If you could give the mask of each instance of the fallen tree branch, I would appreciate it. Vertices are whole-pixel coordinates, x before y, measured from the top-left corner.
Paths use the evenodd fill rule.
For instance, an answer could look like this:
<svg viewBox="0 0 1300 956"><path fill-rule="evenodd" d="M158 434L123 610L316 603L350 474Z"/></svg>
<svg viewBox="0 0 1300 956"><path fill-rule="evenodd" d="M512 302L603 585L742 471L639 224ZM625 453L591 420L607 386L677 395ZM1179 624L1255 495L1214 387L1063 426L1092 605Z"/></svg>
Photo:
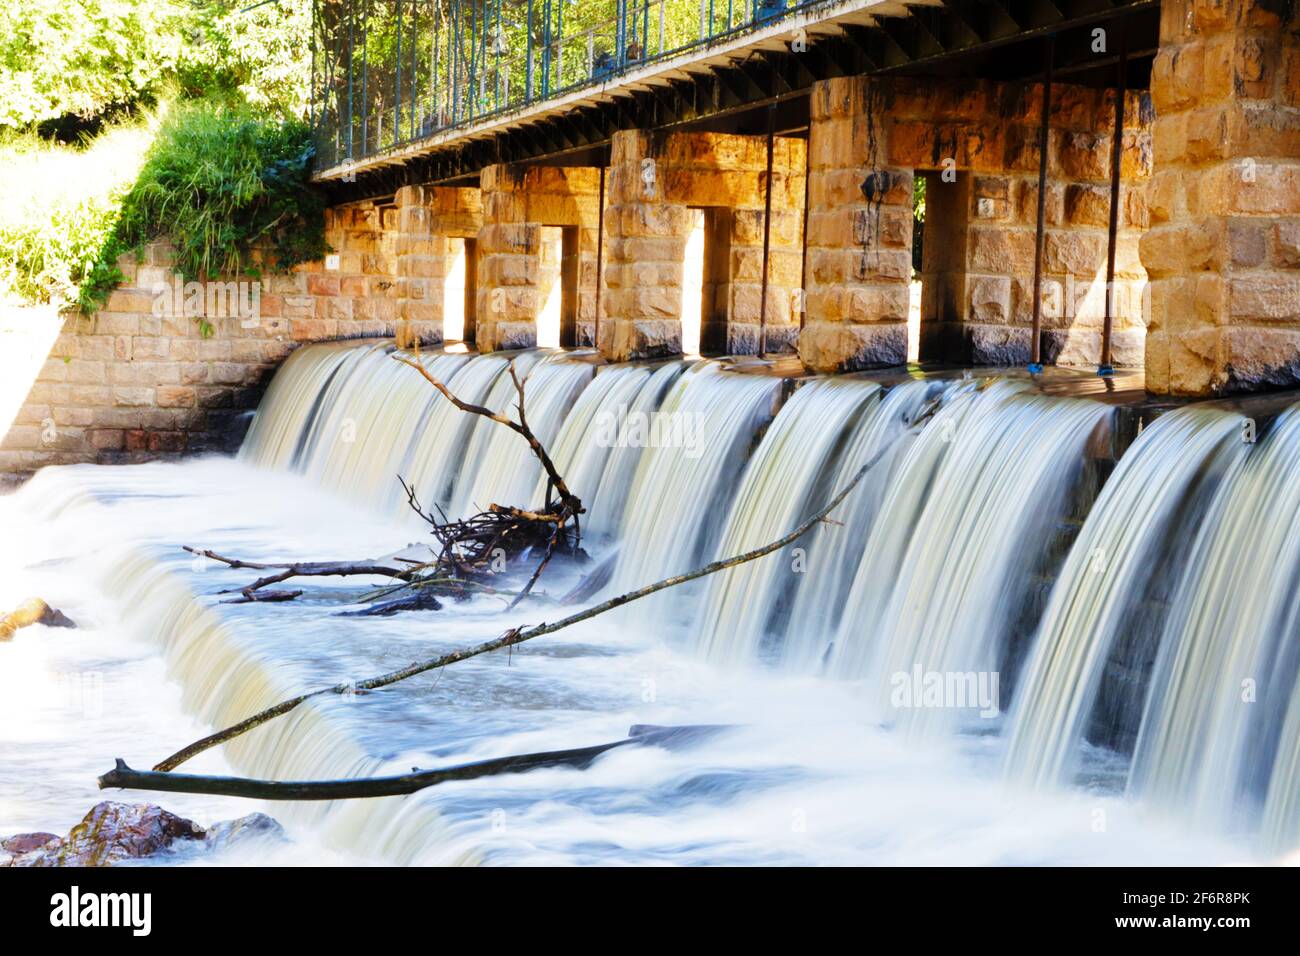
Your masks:
<svg viewBox="0 0 1300 956"><path fill-rule="evenodd" d="M376 689L489 652L514 646L588 620L613 609L666 589L740 565L772 553L798 539L824 520L853 490L888 449L882 448L858 470L851 480L821 509L787 534L765 545L731 557L715 561L683 574L672 576L612 598L552 623L544 623L527 628L513 628L496 638L361 681L336 684L290 698L197 741L159 762L153 769L160 772L170 771L195 756L289 712L307 700L320 696Z"/></svg>
<svg viewBox="0 0 1300 956"><path fill-rule="evenodd" d="M281 590L263 591L269 585L279 583L294 577L323 576L380 576L393 578L406 582L413 580L428 565L401 557L401 551L379 559L366 559L358 561L328 561L265 563L247 561L222 555L210 550L183 546L183 550L200 557L223 563L234 569L277 570L277 573L259 578L245 587L224 589L218 592L222 594L239 593L243 598L222 602L234 604L293 600L302 594L301 590L293 591Z"/></svg>
<svg viewBox="0 0 1300 956"><path fill-rule="evenodd" d="M414 361L397 352L392 355L395 360L416 370L448 400L460 410L484 417L510 428L525 439L546 473L549 485L559 494L562 504L575 516L582 513L581 502L570 490L543 446L533 433L527 424L524 399L524 387L526 380L519 379L512 359L507 367L516 391L519 422L481 405L465 402L455 395L422 364L417 347Z"/></svg>
<svg viewBox="0 0 1300 956"><path fill-rule="evenodd" d="M241 592L241 597L226 600L219 603L226 604L261 603L292 601L303 594L303 590L254 590L250 589Z"/></svg>
<svg viewBox="0 0 1300 956"><path fill-rule="evenodd" d="M99 789L113 788L180 793L196 793L266 800L324 800L373 798L408 794L443 783L502 774L520 773L540 768L562 766L585 769L599 756L609 751L626 746L658 746L670 748L706 737L725 729L725 725L696 725L675 727L633 727L628 738L594 746L493 758L432 770L416 770L408 774L368 778L320 781L278 781L222 776L182 774L134 770L119 758L114 769L97 778Z"/></svg>

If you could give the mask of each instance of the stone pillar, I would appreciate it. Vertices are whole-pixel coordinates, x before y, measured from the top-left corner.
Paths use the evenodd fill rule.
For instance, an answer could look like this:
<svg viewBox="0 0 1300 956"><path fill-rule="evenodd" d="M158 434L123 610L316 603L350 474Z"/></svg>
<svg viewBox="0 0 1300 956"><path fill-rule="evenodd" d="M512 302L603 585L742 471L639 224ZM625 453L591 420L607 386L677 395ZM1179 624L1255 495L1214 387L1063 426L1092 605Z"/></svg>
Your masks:
<svg viewBox="0 0 1300 956"><path fill-rule="evenodd" d="M806 240L806 321L799 340L799 354L806 368L821 372L882 367L906 362L913 182L911 170L886 164L883 115L889 104L870 87L866 77L849 77L814 83L810 101L809 209Z"/></svg>
<svg viewBox="0 0 1300 956"><path fill-rule="evenodd" d="M595 243L600 174L597 168L494 165L484 169L481 176L482 202L482 225L478 233L478 293L477 346L480 351L531 347L537 343L537 319L543 305L541 235L542 227L555 226L577 230L579 251L577 316L580 341L583 322L589 327L594 319Z"/></svg>
<svg viewBox="0 0 1300 956"><path fill-rule="evenodd" d="M1141 241L1141 259L1151 278L1146 364L1147 389L1163 394L1202 395L1300 384L1300 126L1300 4L1258 0L1167 0L1162 4L1160 48L1152 70L1152 95L1157 115L1154 131L1154 172L1148 196L1151 228Z"/></svg>
<svg viewBox="0 0 1300 956"><path fill-rule="evenodd" d="M432 232L430 198L425 187L406 186L399 189L395 197L396 211L396 230L391 239L394 250L396 315L398 319L397 343L404 346L416 343L436 345L443 342L443 302L442 289L447 267L447 239Z"/></svg>
<svg viewBox="0 0 1300 956"><path fill-rule="evenodd" d="M601 300L600 351L613 362L681 353L681 298L682 264L692 221L685 206L664 199L665 165L655 158L650 132L630 130L616 132L612 139L610 169L608 173L605 224L604 288Z"/></svg>
<svg viewBox="0 0 1300 956"><path fill-rule="evenodd" d="M764 213L767 187L765 137L712 133L672 133L657 142L648 131L624 131L614 135L606 225L607 246L601 344L605 356L618 360L680 353L684 255L696 208L707 210L705 280L711 299L704 311L703 345L737 354L757 352L762 305ZM768 351L792 349L799 334L795 292L800 285L805 149L803 140L780 137L773 142L772 205L766 320Z"/></svg>
<svg viewBox="0 0 1300 956"><path fill-rule="evenodd" d="M417 338L424 343L441 343L444 339L445 281L452 265L453 239L476 238L482 223L480 189L468 187L406 186L398 190L395 200L397 206L396 267L398 295L397 306L400 323L397 329L398 345L408 345Z"/></svg>

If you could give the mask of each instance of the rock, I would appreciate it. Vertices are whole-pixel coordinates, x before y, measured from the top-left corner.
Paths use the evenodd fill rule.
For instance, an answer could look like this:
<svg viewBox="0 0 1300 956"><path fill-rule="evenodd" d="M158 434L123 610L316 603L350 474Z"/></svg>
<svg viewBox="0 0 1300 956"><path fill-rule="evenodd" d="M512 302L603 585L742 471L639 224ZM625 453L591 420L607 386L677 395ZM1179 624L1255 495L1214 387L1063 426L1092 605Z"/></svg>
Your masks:
<svg viewBox="0 0 1300 956"><path fill-rule="evenodd" d="M249 840L267 840L279 842L287 840L287 836L279 823L268 815L258 812L236 819L215 824L207 831L206 842L209 848L214 851L223 851L234 845L241 844Z"/></svg>
<svg viewBox="0 0 1300 956"><path fill-rule="evenodd" d="M32 598L23 602L9 614L0 617L0 641L8 640L16 630L37 623L52 627L76 627L75 623L60 611L49 606L41 598Z"/></svg>
<svg viewBox="0 0 1300 956"><path fill-rule="evenodd" d="M34 849L14 857L8 865L16 867L105 866L131 859L145 858L167 849L180 840L203 840L206 832L192 821L182 818L155 805L130 805L106 801L97 805L63 838L56 837Z"/></svg>
<svg viewBox="0 0 1300 956"><path fill-rule="evenodd" d="M286 841L287 837L278 821L262 813L255 813L233 820L220 822L206 830L194 822L178 816L152 804L130 805L106 801L97 805L64 837L42 832L19 834L0 840L0 866L25 867L88 866L108 866L128 860L149 857L168 850L180 841L190 841L206 852L218 852L251 840Z"/></svg>
<svg viewBox="0 0 1300 956"><path fill-rule="evenodd" d="M18 834L4 839L0 839L0 847L11 854L20 854L41 848L51 841L60 839L56 834L43 832Z"/></svg>

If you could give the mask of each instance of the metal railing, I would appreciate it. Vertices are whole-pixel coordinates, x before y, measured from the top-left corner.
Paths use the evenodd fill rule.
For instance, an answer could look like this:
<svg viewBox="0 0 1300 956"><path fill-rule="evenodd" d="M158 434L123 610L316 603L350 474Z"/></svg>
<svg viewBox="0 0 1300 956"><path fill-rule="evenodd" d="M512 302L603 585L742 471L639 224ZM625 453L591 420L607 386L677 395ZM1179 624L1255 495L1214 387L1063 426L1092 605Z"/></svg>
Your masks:
<svg viewBox="0 0 1300 956"><path fill-rule="evenodd" d="M312 119L317 134L318 168L329 168L366 159L441 132L463 127L604 82L652 63L770 24L824 0L449 0L313 0Z"/></svg>

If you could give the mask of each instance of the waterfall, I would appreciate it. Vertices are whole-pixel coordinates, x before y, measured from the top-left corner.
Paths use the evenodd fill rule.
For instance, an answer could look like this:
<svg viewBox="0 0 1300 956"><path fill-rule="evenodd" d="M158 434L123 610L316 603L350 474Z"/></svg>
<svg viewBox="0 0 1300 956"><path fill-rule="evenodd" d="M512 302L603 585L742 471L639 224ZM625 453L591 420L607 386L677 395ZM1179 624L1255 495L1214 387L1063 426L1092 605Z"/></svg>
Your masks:
<svg viewBox="0 0 1300 956"><path fill-rule="evenodd" d="M981 389L957 388L900 463L866 545L829 663L832 672L866 678L874 714L911 730L949 728L961 716L996 717L1003 671L1014 665L1016 628L1037 584L1053 529L1066 517L1079 484L1087 443L1108 415L1107 408L1091 401L1048 399L1016 382L1000 381ZM979 688L985 695L921 706L915 691L932 679ZM900 684L907 684L908 695L897 699Z"/></svg>
<svg viewBox="0 0 1300 956"><path fill-rule="evenodd" d="M417 372L394 360L390 346L378 345L343 350L338 347L302 349L288 360L282 375L277 376L251 427L240 455L261 465L299 470L320 486L341 492L358 503L373 507L387 495L405 504L396 475L409 472L412 438L442 423L443 406L451 406ZM456 373L471 360L467 353L437 352L420 356L432 375L445 382L456 381Z"/></svg>
<svg viewBox="0 0 1300 956"><path fill-rule="evenodd" d="M816 511L834 491L826 483L851 427L879 407L881 387L873 383L830 379L810 382L798 388L769 428L746 469L730 508L716 553L717 558L743 553L775 540L803 521L809 511ZM798 575L808 573L806 542L802 541L710 580L696 635L706 655L732 663L752 660L758 653L761 640L769 631L782 599L790 594Z"/></svg>
<svg viewBox="0 0 1300 956"><path fill-rule="evenodd" d="M858 424L851 429L837 463L829 471L828 489L842 489L867 462L874 462L870 471L828 521L821 524L804 539L807 568L799 578L794 600L775 650L783 667L802 673L820 671L831 648L870 533L880 513L881 501L892 481L897 464L923 428L918 419L952 386L941 381L922 380L899 383L889 390L870 414L860 416Z"/></svg>
<svg viewBox="0 0 1300 956"><path fill-rule="evenodd" d="M1293 759L1295 747L1278 747L1297 681L1300 600L1295 587L1300 578L1300 411L1286 411L1255 448L1242 442L1207 510L1173 599L1150 680L1150 689L1133 759L1130 788L1141 796L1187 814L1199 823L1227 827L1234 821L1257 821L1268 793L1269 812L1282 819L1290 814L1281 805L1293 801L1294 780L1273 768ZM1278 777L1269 793L1269 778Z"/></svg>
<svg viewBox="0 0 1300 956"><path fill-rule="evenodd" d="M584 534L606 540L615 532L640 458L647 442L642 440L667 391L687 367L684 362L671 362L655 368L642 365L605 367L598 370L594 380L581 394L566 418L549 454L572 491L580 497L587 514L582 517ZM532 501L544 501L547 481L543 474L532 494Z"/></svg>
<svg viewBox="0 0 1300 956"><path fill-rule="evenodd" d="M771 421L782 386L780 379L761 374L740 373L707 359L692 366L673 385L642 441L645 446L624 510L620 553L610 593L618 593L694 567L711 553L728 506L728 495L744 467L759 431Z"/></svg>
<svg viewBox="0 0 1300 956"><path fill-rule="evenodd" d="M159 641L171 676L181 684L185 708L213 727L226 726L292 695L299 686L277 678L266 659L240 641L233 628L203 604L172 574L148 555L130 552L114 562L99 584L132 608L139 639ZM285 822L315 825L337 846L398 864L474 862L474 852L453 840L428 800L387 801L376 813L363 805L370 801L281 804L274 811ZM384 761L369 755L328 715L328 708L309 701L287 716L225 746L226 757L244 775L266 779L333 779L385 773Z"/></svg>
<svg viewBox="0 0 1300 956"><path fill-rule="evenodd" d="M423 507L449 508L452 487L464 463L467 444L478 420L462 411L438 393L427 418L421 425L415 437L410 456L409 473L402 476L414 488ZM508 367L508 359L488 355L475 358L460 368L446 383L453 395L470 404L481 405L488 401L489 392ZM394 507L400 512L409 513L407 501L399 497L394 499Z"/></svg>
<svg viewBox="0 0 1300 956"><path fill-rule="evenodd" d="M254 416L239 453L242 459L270 468L285 470L294 467L301 454L311 424L323 407L330 403L341 388L338 379L346 379L351 370L371 356L370 349L331 344L298 349L289 356L272 380L258 410Z"/></svg>
<svg viewBox="0 0 1300 956"><path fill-rule="evenodd" d="M1096 502L1066 560L1046 609L1014 703L1007 760L1011 775L1039 785L1067 783L1079 769L1080 749L1107 672L1111 649L1158 636L1165 599L1158 590L1162 555L1182 559L1188 534L1199 522L1207 501L1225 472L1239 468L1247 446L1241 441L1243 418L1213 408L1191 407L1170 412L1157 419L1126 452ZM1125 699L1132 700L1139 690L1139 675L1151 649L1139 646L1110 668L1112 679L1126 684ZM1111 722L1094 733L1105 744L1122 728Z"/></svg>
<svg viewBox="0 0 1300 956"><path fill-rule="evenodd" d="M496 503L532 507L544 502L529 499L543 471L528 445L517 433L493 421L480 417L474 422L465 455L453 485L448 516L465 517ZM593 365L568 358L562 353L532 353L524 353L515 360L515 372L526 392L525 411L528 425L543 446L550 448L568 411L594 375ZM484 404L493 411L518 420L516 384L509 374L498 375Z"/></svg>
<svg viewBox="0 0 1300 956"><path fill-rule="evenodd" d="M599 741L635 722L774 721L756 701L767 695L836 699L836 745L880 733L895 741L860 753L922 753L939 740L981 755L988 787L1052 802L1082 799L1078 783L1197 831L1246 836L1262 854L1295 849L1300 837L1300 404L1256 425L1237 408L1210 402L1161 411L1127 449L1115 448L1119 412L1099 399L1050 395L1025 375L799 376L719 359L603 364L592 353L537 350L478 356L456 349L422 352L424 365L458 397L513 417L518 397L510 366L525 384L527 420L584 506L584 548L611 571L606 597L778 539L819 509L869 461L874 466L838 510L795 543L760 560L661 594L506 656L493 654L355 704L323 697L221 749L237 773L281 779L366 776L430 761L563 746ZM209 727L226 725L302 688L379 672L561 611L524 604L507 619L489 598L362 625L332 613L354 582L313 581L297 602L228 609L216 594L243 579L226 568L205 579L174 551L198 542L252 560L358 556L405 544L415 524L395 476L409 479L423 504L459 517L492 504L541 505L547 479L524 440L500 423L461 412L383 344L308 345L291 356L272 382L236 462L210 460L122 469L49 469L5 504L40 526L93 529L76 550L137 639L154 647L182 691L183 709ZM537 802L578 815L576 847L611 806L635 806L646 773L667 805L684 814L721 793L712 751L691 767L706 783L682 798L678 754L612 758L610 776L554 770L509 781L439 788L404 799L285 806L276 813L326 835L331 843L401 863L485 860L483 819L502 801L512 807L511 827ZM787 769L756 743L727 771L759 791ZM640 694L663 668L675 700L653 707ZM797 785L812 788L836 761L826 761ZM565 592L548 570L545 601ZM783 737L782 761L801 747ZM557 575L579 567L556 559Z"/></svg>

